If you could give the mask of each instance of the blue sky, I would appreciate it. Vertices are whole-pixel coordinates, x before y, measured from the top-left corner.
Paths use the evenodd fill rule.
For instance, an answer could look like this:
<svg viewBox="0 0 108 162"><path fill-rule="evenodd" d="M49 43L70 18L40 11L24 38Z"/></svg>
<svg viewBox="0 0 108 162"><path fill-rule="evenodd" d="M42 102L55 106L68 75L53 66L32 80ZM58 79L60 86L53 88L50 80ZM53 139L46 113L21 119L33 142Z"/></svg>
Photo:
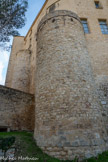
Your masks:
<svg viewBox="0 0 108 162"><path fill-rule="evenodd" d="M41 8L45 1L46 0L28 0L28 9L26 13L26 17L27 21L26 19L26 24L23 28L19 30L20 34L20 35L25 36L27 33L34 20L36 17L36 16L39 12ZM3 85L4 85L5 81L6 74L8 65L9 57L10 53L6 51L3 51L1 48L0 50L0 84ZM12 43L12 38L11 41L10 43Z"/></svg>

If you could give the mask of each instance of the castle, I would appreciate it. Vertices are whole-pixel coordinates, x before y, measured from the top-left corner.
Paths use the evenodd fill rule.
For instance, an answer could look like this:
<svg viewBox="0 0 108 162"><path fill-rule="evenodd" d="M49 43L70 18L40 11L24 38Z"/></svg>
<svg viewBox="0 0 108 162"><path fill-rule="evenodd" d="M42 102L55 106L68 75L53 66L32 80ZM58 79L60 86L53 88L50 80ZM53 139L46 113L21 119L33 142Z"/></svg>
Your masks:
<svg viewBox="0 0 108 162"><path fill-rule="evenodd" d="M45 152L52 156L62 159L73 159L77 156L81 159L96 156L106 150L108 150L108 0L46 0L42 8L25 37L14 37L14 39L11 53L9 63L6 80L6 86L0 86L0 129L25 130L34 131L34 137L36 140L38 146Z"/></svg>

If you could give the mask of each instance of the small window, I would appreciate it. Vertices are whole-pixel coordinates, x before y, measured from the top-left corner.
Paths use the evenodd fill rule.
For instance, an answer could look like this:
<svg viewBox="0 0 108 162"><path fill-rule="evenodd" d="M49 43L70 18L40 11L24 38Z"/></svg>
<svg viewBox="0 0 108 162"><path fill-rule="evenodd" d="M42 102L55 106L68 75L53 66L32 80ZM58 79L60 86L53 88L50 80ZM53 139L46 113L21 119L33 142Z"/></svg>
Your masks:
<svg viewBox="0 0 108 162"><path fill-rule="evenodd" d="M102 9L102 6L100 2L98 1L93 2L95 3L95 7L98 9Z"/></svg>
<svg viewBox="0 0 108 162"><path fill-rule="evenodd" d="M96 1L95 3L95 7L98 8L100 7L99 2L100 1Z"/></svg>
<svg viewBox="0 0 108 162"><path fill-rule="evenodd" d="M55 2L48 7L46 11L47 11L47 13L53 12L56 8L56 11L59 6L59 1L61 0L56 0Z"/></svg>
<svg viewBox="0 0 108 162"><path fill-rule="evenodd" d="M99 22L102 34L108 34L108 26L106 20L99 20Z"/></svg>
<svg viewBox="0 0 108 162"><path fill-rule="evenodd" d="M55 3L53 4L49 7L49 12L53 12L54 11L56 7Z"/></svg>
<svg viewBox="0 0 108 162"><path fill-rule="evenodd" d="M87 19L83 19L81 20L84 30L85 33L90 33L88 26L88 24Z"/></svg>

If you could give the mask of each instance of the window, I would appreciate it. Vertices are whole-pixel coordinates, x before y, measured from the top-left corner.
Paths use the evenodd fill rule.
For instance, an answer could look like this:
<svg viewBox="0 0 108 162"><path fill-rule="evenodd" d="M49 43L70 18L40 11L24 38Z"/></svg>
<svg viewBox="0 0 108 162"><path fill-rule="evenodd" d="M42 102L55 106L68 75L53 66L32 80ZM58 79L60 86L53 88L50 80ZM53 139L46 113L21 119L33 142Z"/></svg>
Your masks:
<svg viewBox="0 0 108 162"><path fill-rule="evenodd" d="M49 7L49 12L50 12L54 11L56 7L55 3L53 4Z"/></svg>
<svg viewBox="0 0 108 162"><path fill-rule="evenodd" d="M99 1L95 1L95 5L97 9L100 8Z"/></svg>
<svg viewBox="0 0 108 162"><path fill-rule="evenodd" d="M56 11L59 6L59 1L61 0L56 0L55 2L48 7L46 11L47 11L47 13L53 12L56 8Z"/></svg>
<svg viewBox="0 0 108 162"><path fill-rule="evenodd" d="M102 34L108 34L108 26L106 20L99 20L99 22Z"/></svg>
<svg viewBox="0 0 108 162"><path fill-rule="evenodd" d="M83 19L81 20L84 30L85 33L90 33L88 26L87 19Z"/></svg>
<svg viewBox="0 0 108 162"><path fill-rule="evenodd" d="M102 9L103 8L100 2L98 1L93 2L95 3L95 7L98 9Z"/></svg>

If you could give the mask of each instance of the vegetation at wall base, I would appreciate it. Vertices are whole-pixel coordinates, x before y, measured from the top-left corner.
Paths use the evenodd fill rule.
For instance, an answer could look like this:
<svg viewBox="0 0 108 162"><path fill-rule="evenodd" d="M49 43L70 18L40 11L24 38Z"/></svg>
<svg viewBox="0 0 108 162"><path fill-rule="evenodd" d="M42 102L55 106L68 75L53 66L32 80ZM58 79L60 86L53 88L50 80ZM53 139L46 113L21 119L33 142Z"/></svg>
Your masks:
<svg viewBox="0 0 108 162"><path fill-rule="evenodd" d="M6 153L11 147L14 143L15 141L15 137L11 136L12 137L0 138L0 148L4 153L4 157L6 157Z"/></svg>
<svg viewBox="0 0 108 162"><path fill-rule="evenodd" d="M15 138L14 148L15 146L16 148L16 155L14 156L18 157L22 156L23 157L28 157L32 158L33 157L38 159L37 162L78 162L78 159L76 158L72 161L65 160L67 161L60 160L52 157L51 157L44 153L43 152L36 144L33 138L33 133L29 132L0 132L0 139L4 138L6 139L10 139L9 141L13 138L14 138L13 141L12 141L13 143ZM94 158L86 159L81 162L108 162L108 151L105 152L101 154L97 156L99 157ZM30 160L28 161L32 161L34 160ZM27 161L25 160L24 160L25 162Z"/></svg>

